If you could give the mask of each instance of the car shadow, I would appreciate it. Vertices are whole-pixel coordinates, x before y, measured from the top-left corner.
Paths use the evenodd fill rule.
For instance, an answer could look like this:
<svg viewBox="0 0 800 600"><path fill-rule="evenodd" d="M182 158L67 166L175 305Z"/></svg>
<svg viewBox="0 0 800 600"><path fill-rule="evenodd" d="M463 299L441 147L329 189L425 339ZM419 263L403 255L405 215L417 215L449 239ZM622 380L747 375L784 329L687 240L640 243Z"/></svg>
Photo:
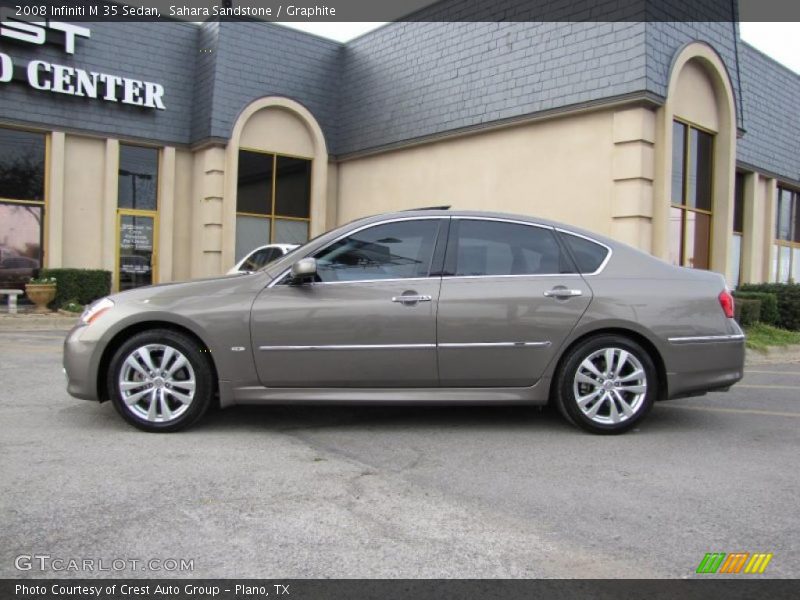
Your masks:
<svg viewBox="0 0 800 600"><path fill-rule="evenodd" d="M222 410L212 410L193 428L199 431L246 430L269 430L282 431L320 429L341 429L357 427L386 430L418 429L467 428L481 429L538 428L568 427L560 418L556 410L549 407L511 406L426 406L272 405L268 406L237 406Z"/></svg>
<svg viewBox="0 0 800 600"><path fill-rule="evenodd" d="M235 406L222 410L213 408L196 424L186 430L186 434L224 433L229 432L245 433L367 429L373 431L434 430L438 432L455 431L489 432L494 431L524 431L529 433L591 435L567 423L554 407L482 405L397 406L351 405L287 405ZM644 422L630 432L655 435L729 429L724 420L731 416L691 410L672 410L657 403ZM109 402L100 404L77 402L72 406L62 408L58 413L61 422L68 421L78 428L135 431L121 419Z"/></svg>

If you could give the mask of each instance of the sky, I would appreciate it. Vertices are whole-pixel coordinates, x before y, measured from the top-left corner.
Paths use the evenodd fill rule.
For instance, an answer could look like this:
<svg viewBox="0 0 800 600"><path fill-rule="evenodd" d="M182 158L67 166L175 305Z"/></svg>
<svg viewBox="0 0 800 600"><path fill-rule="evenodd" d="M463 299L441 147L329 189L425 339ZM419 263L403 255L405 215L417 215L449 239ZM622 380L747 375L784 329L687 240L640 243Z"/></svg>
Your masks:
<svg viewBox="0 0 800 600"><path fill-rule="evenodd" d="M771 23L767 22L742 22L740 26L741 36L745 41L794 71L800 75L800 23L794 22ZM369 22L342 22L338 23L322 22L300 22L296 23L280 23L280 24L312 33L331 39L344 42L383 25L385 23Z"/></svg>

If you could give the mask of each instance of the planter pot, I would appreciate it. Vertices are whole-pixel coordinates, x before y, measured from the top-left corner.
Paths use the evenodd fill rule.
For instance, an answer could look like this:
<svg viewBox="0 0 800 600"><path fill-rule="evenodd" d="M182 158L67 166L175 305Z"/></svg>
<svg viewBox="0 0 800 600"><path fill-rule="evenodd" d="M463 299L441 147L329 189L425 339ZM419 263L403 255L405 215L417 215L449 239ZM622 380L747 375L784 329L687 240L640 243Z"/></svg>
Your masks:
<svg viewBox="0 0 800 600"><path fill-rule="evenodd" d="M56 292L56 284L32 284L30 283L25 285L26 294L29 300L36 305L34 313L49 313L50 311L47 306L55 298Z"/></svg>

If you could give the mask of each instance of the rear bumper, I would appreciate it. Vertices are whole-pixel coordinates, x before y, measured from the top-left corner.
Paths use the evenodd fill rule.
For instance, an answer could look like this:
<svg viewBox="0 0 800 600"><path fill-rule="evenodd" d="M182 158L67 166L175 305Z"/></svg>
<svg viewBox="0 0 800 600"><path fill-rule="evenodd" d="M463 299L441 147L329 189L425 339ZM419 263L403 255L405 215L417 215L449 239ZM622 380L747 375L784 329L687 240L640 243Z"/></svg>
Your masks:
<svg viewBox="0 0 800 600"><path fill-rule="evenodd" d="M742 379L744 372L745 350L745 335L740 331L724 335L669 338L669 356L666 362L668 369L667 373L668 399L728 388Z"/></svg>

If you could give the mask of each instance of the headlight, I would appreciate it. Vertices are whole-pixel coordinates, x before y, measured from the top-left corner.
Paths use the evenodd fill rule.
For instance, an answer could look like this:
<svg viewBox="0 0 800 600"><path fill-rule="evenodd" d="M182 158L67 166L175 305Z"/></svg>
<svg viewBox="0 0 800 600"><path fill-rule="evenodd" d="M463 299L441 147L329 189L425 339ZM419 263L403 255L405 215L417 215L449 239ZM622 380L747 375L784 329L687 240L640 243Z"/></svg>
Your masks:
<svg viewBox="0 0 800 600"><path fill-rule="evenodd" d="M110 298L106 297L92 303L85 309L80 318L80 322L85 325L89 325L90 324L101 315L113 307L114 303Z"/></svg>

